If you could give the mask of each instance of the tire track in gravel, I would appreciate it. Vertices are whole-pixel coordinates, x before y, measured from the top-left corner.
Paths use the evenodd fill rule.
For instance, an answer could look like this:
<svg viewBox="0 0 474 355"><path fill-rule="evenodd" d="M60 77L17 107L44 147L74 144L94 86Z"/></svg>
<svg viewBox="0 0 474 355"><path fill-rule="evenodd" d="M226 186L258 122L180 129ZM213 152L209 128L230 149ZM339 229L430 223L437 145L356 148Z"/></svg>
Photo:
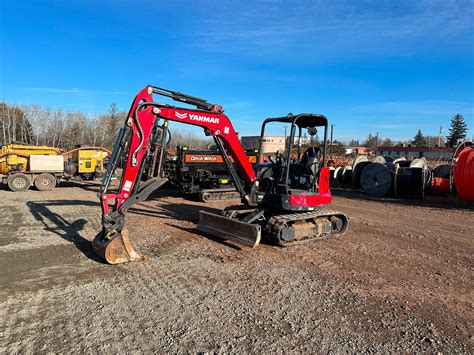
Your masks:
<svg viewBox="0 0 474 355"><path fill-rule="evenodd" d="M5 334L0 351L29 351L33 350L78 352L91 351L107 352L156 351L160 352L205 351L271 352L283 349L290 351L310 351L314 349L346 351L395 351L401 349L412 351L442 350L446 351L467 350L451 339L439 335L433 326L408 314L390 308L379 311L367 307L350 291L325 279L317 278L291 266L274 268L256 261L252 270L237 263L227 264L224 273L221 265L206 258L194 258L185 262L170 257L154 262L131 265L126 274L111 279L97 280L92 283L39 292L28 297L10 298L0 306L0 316L4 317L9 330ZM11 315L19 313L23 316L12 320ZM24 308L24 299L28 299L28 309Z"/></svg>
<svg viewBox="0 0 474 355"><path fill-rule="evenodd" d="M471 352L473 347L468 340L455 341L425 313L416 311L388 295L397 293L397 297L417 297L409 283L397 283L401 273L406 272L412 282L412 266L423 265L414 251L425 244L413 242L414 238L407 235L399 237L400 229L384 231L380 226L365 225L363 220L356 220L348 238L289 249L283 249L265 245L257 249L233 249L217 241L194 233L197 212L204 205L174 197L161 198L137 206L153 217L132 213L126 217L134 245L152 258L146 262L115 266L104 265L91 260L72 243L46 248L31 246L31 253L10 269L17 277L0 299L0 352L7 352L174 352L323 352L386 352L413 351ZM77 188L57 189L51 201L71 200L95 202L90 204L63 207L48 202L47 231L39 220L33 230L48 232L44 237L65 240L62 236L79 235L83 243L89 242L95 235L99 214L95 193ZM87 222L81 230L71 234L66 228L82 218ZM14 263L18 250L11 253L2 268ZM408 255L396 257L407 245L413 250ZM20 206L28 201L25 195L16 202ZM35 202L48 200L35 194ZM470 328L464 317L459 324ZM370 279L378 273L380 280ZM376 219L385 218L382 212ZM463 263L458 270L466 270ZM452 325L452 317L445 320ZM219 208L223 204L211 204Z"/></svg>

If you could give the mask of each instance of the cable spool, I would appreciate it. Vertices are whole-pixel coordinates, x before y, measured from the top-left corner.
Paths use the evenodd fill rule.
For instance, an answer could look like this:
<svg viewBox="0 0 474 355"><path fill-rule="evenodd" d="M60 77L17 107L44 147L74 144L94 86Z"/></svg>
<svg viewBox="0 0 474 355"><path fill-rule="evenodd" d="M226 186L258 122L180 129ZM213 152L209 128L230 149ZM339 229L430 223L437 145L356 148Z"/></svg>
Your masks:
<svg viewBox="0 0 474 355"><path fill-rule="evenodd" d="M454 184L454 188L460 198L465 201L474 202L474 143L467 141L460 144L457 148L454 156L452 168L452 180Z"/></svg>
<svg viewBox="0 0 474 355"><path fill-rule="evenodd" d="M344 170L344 168L340 166L336 168L337 172L336 170L336 180L338 185L342 185L343 183L342 174Z"/></svg>
<svg viewBox="0 0 474 355"><path fill-rule="evenodd" d="M438 178L449 179L451 167L449 164L442 164L444 165L440 165L433 169L433 178Z"/></svg>
<svg viewBox="0 0 474 355"><path fill-rule="evenodd" d="M418 158L411 161L409 167L415 168L416 167L421 168L425 168L427 167L427 163L426 158L422 157L423 158Z"/></svg>
<svg viewBox="0 0 474 355"><path fill-rule="evenodd" d="M391 187L392 183L392 174L389 168L385 164L378 162L372 162L365 167L362 171L360 181L362 188L365 192L371 196L376 197L380 197L388 193Z"/></svg>
<svg viewBox="0 0 474 355"><path fill-rule="evenodd" d="M352 174L351 179L352 185L355 189L360 187L360 177L363 169L370 163L367 156L358 156L354 162L352 169Z"/></svg>
<svg viewBox="0 0 474 355"><path fill-rule="evenodd" d="M335 181L335 172L336 168L332 167L329 167L330 173L330 184L333 185Z"/></svg>
<svg viewBox="0 0 474 355"><path fill-rule="evenodd" d="M396 172L394 182L394 193L396 197L424 198L425 192L426 182L428 169L419 167L402 167L396 166Z"/></svg>
<svg viewBox="0 0 474 355"><path fill-rule="evenodd" d="M412 161L408 160L402 160L396 163L399 167L410 167Z"/></svg>
<svg viewBox="0 0 474 355"><path fill-rule="evenodd" d="M352 181L352 167L348 166L345 166L342 173L342 183L345 185L350 185Z"/></svg>
<svg viewBox="0 0 474 355"><path fill-rule="evenodd" d="M450 193L450 176L451 166L447 164L443 164L445 165L440 165L436 167L436 168L432 170L432 176L431 189L436 192L441 193Z"/></svg>
<svg viewBox="0 0 474 355"><path fill-rule="evenodd" d="M398 164L403 161L406 161L406 158L405 157L401 157L399 158L398 158L392 161L393 164Z"/></svg>
<svg viewBox="0 0 474 355"><path fill-rule="evenodd" d="M382 156L377 156L370 162L375 163L386 164L386 159Z"/></svg>

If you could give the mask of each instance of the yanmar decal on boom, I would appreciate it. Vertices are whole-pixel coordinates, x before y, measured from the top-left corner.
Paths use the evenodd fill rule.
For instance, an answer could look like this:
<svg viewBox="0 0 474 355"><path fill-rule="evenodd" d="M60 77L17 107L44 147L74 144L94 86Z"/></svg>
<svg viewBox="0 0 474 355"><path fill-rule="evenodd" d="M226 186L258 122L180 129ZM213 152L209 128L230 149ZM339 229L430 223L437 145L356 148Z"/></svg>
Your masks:
<svg viewBox="0 0 474 355"><path fill-rule="evenodd" d="M219 124L219 119L217 118L205 116L193 114L189 114L189 119L194 121L211 123L218 124Z"/></svg>
<svg viewBox="0 0 474 355"><path fill-rule="evenodd" d="M219 118L212 117L201 115L193 114L189 114L189 119L193 121L202 122L208 123L219 124ZM184 119L188 118L188 114L186 113L181 114L177 112L175 112L175 116L180 119Z"/></svg>

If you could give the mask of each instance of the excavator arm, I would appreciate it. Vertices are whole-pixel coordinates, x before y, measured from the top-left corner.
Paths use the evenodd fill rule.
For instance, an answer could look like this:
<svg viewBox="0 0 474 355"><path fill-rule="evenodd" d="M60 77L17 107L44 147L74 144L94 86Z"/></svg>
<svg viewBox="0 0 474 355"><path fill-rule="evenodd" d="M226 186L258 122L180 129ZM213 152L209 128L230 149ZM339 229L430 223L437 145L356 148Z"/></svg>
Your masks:
<svg viewBox="0 0 474 355"><path fill-rule="evenodd" d="M117 137L99 194L102 211L102 230L93 241L95 251L108 262L114 264L143 259L143 257L134 251L128 239L128 234L124 227L124 213L135 203L146 200L149 195L167 181L163 176L161 169L169 120L203 128L206 135L214 138L244 203L250 206L256 206L255 190L257 185L255 173L248 159L229 118L225 115L221 106L209 103L203 99L153 86L147 86L136 95L124 124ZM153 94L169 97L174 100L195 106L195 110L154 102ZM111 193L108 192L112 176L121 161L123 170L118 190ZM150 171L150 161L158 161L158 170L154 175ZM244 181L242 184L227 154L231 156ZM152 149L161 138L160 149ZM155 154L160 154L159 159ZM161 129L161 135L157 133Z"/></svg>

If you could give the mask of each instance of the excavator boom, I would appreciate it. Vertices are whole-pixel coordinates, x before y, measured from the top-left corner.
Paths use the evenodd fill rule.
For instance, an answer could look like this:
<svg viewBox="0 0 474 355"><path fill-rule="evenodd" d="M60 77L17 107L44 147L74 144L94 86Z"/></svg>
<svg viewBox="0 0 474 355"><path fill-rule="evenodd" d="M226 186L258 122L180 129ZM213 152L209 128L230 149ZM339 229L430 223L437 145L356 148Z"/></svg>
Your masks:
<svg viewBox="0 0 474 355"><path fill-rule="evenodd" d="M144 170L149 169L149 162L157 152L150 149L158 140L157 127L161 128L163 140L168 128L168 121L174 121L203 128L206 135L213 137L220 151L244 203L250 205L255 204L251 195L251 187L256 179L255 173L229 119L224 113L221 106L209 103L205 100L192 96L152 86L147 86L138 93L132 104L124 125L117 138L99 194L102 211L102 230L94 240L93 245L97 253L111 264L137 260L142 260L142 256L134 251L128 239L128 234L124 227L124 214L133 204L145 200L155 190L164 184L167 180L159 169L156 175L142 182ZM108 193L111 178L120 161L126 155L126 159L118 192ZM172 98L174 100L196 106L196 110L158 103L153 101L153 93ZM249 243L255 244L255 240L260 238L258 226L254 226L255 233L248 234ZM227 154L231 156L246 184L241 183L236 171ZM165 147L162 143L160 151L162 158Z"/></svg>

